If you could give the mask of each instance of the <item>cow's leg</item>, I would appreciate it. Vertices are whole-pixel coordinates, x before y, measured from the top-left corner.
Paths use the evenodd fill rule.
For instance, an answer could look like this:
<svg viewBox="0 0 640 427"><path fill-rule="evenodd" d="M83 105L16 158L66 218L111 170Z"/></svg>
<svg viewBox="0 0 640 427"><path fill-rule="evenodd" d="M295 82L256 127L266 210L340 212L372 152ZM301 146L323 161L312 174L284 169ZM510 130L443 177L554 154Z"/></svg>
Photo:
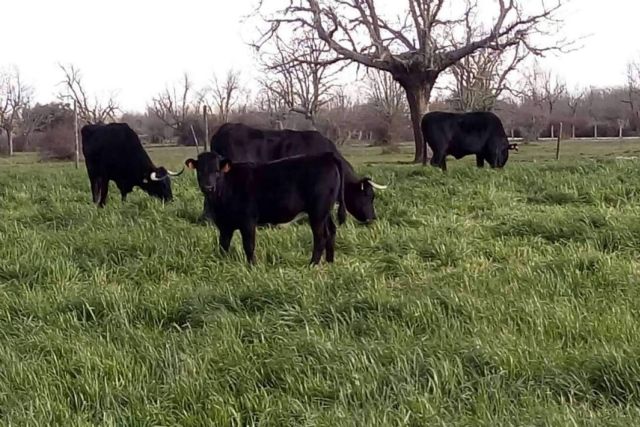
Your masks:
<svg viewBox="0 0 640 427"><path fill-rule="evenodd" d="M200 218L201 221L207 221L212 222L213 220L213 215L208 201L206 196L205 195L204 200L203 211Z"/></svg>
<svg viewBox="0 0 640 427"><path fill-rule="evenodd" d="M249 264L255 264L255 258L254 254L255 248L255 240L256 224L250 224L243 227L240 231L242 236L243 246Z"/></svg>
<svg viewBox="0 0 640 427"><path fill-rule="evenodd" d="M93 203L98 204L100 200L100 178L98 177L92 177L94 178L90 178Z"/></svg>
<svg viewBox="0 0 640 427"><path fill-rule="evenodd" d="M476 164L478 168L483 168L484 166L484 156L481 154L477 154L476 157Z"/></svg>
<svg viewBox="0 0 640 427"><path fill-rule="evenodd" d="M326 223L326 243L325 247L326 253L325 251L326 261L331 264L334 260L335 248L336 227L331 217L332 216L328 216Z"/></svg>
<svg viewBox="0 0 640 427"><path fill-rule="evenodd" d="M219 232L219 243L220 247L223 252L224 253L228 253L233 235L234 231L235 230L229 229L220 229Z"/></svg>
<svg viewBox="0 0 640 427"><path fill-rule="evenodd" d="M120 192L122 202L125 202L128 194L134 189L132 187L128 187L125 185L120 185L116 184Z"/></svg>
<svg viewBox="0 0 640 427"><path fill-rule="evenodd" d="M107 179L100 177L98 180L97 184L98 192L98 202L97 200L98 207L104 207L106 203L108 195L109 183L108 179Z"/></svg>
<svg viewBox="0 0 640 427"><path fill-rule="evenodd" d="M497 167L497 156L495 155L491 155L487 160L491 168L494 169Z"/></svg>
<svg viewBox="0 0 640 427"><path fill-rule="evenodd" d="M434 152L431 161L430 165L439 167L444 171L446 171L446 152L445 152L437 151L439 152Z"/></svg>
<svg viewBox="0 0 640 427"><path fill-rule="evenodd" d="M313 236L313 249L312 256L310 264L317 265L320 261L323 253L325 249L326 235L326 219L320 220L316 218L310 218L310 222L312 230Z"/></svg>

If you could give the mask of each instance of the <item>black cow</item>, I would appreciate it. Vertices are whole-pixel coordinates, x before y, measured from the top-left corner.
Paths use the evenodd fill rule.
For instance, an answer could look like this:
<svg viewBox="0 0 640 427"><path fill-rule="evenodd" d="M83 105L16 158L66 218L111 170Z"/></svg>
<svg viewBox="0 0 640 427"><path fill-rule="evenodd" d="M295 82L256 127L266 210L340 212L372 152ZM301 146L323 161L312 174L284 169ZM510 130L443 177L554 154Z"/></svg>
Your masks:
<svg viewBox="0 0 640 427"><path fill-rule="evenodd" d="M333 262L336 228L331 216L332 207L339 202L338 220L341 225L346 217L342 163L332 152L308 156L298 156L265 163L235 163L212 152L199 154L197 160L189 159L184 162L186 166L197 171L198 183L208 201L214 221L219 231L219 243L222 250L228 252L234 230L240 230L247 259L250 264L254 264L255 232L257 225L288 223L302 212L307 213L313 234L313 251L311 263L318 264L324 251L328 262Z"/></svg>
<svg viewBox="0 0 640 427"><path fill-rule="evenodd" d="M431 160L431 165L439 167L446 172L446 155L453 155L457 160L467 155L475 154L477 167L483 167L486 160L492 168L502 168L507 162L510 150L517 150L517 144L509 144L508 139L501 121L496 115L490 112L453 113L448 112L429 112L422 118L421 127L424 139L423 158L423 165L426 165L427 143L433 152L433 156Z"/></svg>
<svg viewBox="0 0 640 427"><path fill-rule="evenodd" d="M294 156L316 154L327 152L333 153L342 163L345 182L345 198L347 211L362 223L369 223L376 218L374 206L374 189L383 189L387 187L375 183L369 177L359 178L353 168L337 149L334 143L316 131L270 130L263 130L236 123L227 123L220 127L211 140L211 150L226 158L236 162L249 162L262 163ZM205 200L205 216L207 216L207 208Z"/></svg>
<svg viewBox="0 0 640 427"><path fill-rule="evenodd" d="M137 134L125 123L115 123L104 125L86 125L81 129L82 143L82 149L89 178L94 202L100 207L105 206L108 194L109 180L114 181L121 193L123 202L134 186L138 186L151 195L159 198L164 201L172 200L172 194L169 176L176 176L181 174L184 169L178 173L171 172L164 168L155 166L144 149Z"/></svg>

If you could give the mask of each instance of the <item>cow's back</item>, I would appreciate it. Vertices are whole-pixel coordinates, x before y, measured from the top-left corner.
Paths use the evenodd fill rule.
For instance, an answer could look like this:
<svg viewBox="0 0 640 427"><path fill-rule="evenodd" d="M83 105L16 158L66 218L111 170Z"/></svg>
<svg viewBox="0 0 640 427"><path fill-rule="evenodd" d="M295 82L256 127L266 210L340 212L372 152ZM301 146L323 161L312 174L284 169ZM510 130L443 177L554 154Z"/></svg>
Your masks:
<svg viewBox="0 0 640 427"><path fill-rule="evenodd" d="M335 145L329 140L316 131L270 130L263 130L241 124L229 123L222 126L213 137L211 143L211 149L220 155L237 162L251 162L262 163L299 155L319 154L325 152L337 152Z"/></svg>
<svg viewBox="0 0 640 427"><path fill-rule="evenodd" d="M235 162L245 162L264 163L295 156L322 154L329 152L335 154L342 162L346 182L350 183L359 181L352 166L341 154L333 142L316 131L274 130L264 130L237 123L227 123L220 127L211 139L211 150Z"/></svg>

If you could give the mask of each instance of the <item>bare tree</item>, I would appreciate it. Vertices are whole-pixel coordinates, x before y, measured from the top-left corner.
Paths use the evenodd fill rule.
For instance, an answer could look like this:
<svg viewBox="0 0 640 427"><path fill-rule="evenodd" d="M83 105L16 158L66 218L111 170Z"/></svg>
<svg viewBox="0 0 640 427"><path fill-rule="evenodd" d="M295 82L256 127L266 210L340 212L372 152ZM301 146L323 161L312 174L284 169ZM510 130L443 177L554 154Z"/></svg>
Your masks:
<svg viewBox="0 0 640 427"><path fill-rule="evenodd" d="M55 120L53 109L51 106L43 106L38 104L32 107L27 106L23 109L19 126L19 132L21 136L24 136L25 140L25 146L29 145L30 136L35 132L43 129ZM58 104L53 104L62 110L63 108Z"/></svg>
<svg viewBox="0 0 640 427"><path fill-rule="evenodd" d="M588 114L592 122L593 126L594 138L598 138L598 130L599 114L597 109L597 105L598 101L601 96L602 92L598 89L591 86L585 94L585 103L587 108Z"/></svg>
<svg viewBox="0 0 640 427"><path fill-rule="evenodd" d="M168 87L153 98L151 103L147 108L168 127L172 129L176 132L184 132L185 124L189 115L197 110L191 101L192 84L187 74L185 72L180 86L175 85L170 88Z"/></svg>
<svg viewBox="0 0 640 427"><path fill-rule="evenodd" d="M629 113L629 122L632 126L633 130L637 131L640 127L640 62L636 61L630 61L627 65L627 80L625 98L621 101L628 105L630 110Z"/></svg>
<svg viewBox="0 0 640 427"><path fill-rule="evenodd" d="M229 70L223 80L214 75L210 85L201 92L199 102L207 106L210 111L217 111L220 122L224 123L228 122L231 111L238 105L241 96L244 91L241 85L239 73L234 70Z"/></svg>
<svg viewBox="0 0 640 427"><path fill-rule="evenodd" d="M375 70L370 70L368 80L368 96L369 100L375 107L382 119L384 129L382 139L390 142L393 138L393 129L398 123L402 116L408 112L408 108L404 91L389 73L385 73Z"/></svg>
<svg viewBox="0 0 640 427"><path fill-rule="evenodd" d="M11 157L14 151L13 142L14 133L22 117L23 112L28 107L31 100L32 90L22 82L18 68L15 68L11 70L0 72L0 128L6 133L8 142L8 153Z"/></svg>
<svg viewBox="0 0 640 427"><path fill-rule="evenodd" d="M262 89L268 92L290 111L301 114L315 126L318 112L331 101L331 96L336 86L335 77L343 67L335 67L334 62L327 59L330 49L311 32L306 32L303 37L286 42L276 35L272 39L275 52L263 56L262 61L266 76L261 83Z"/></svg>
<svg viewBox="0 0 640 427"><path fill-rule="evenodd" d="M555 107L566 91L565 83L549 71L542 69L536 61L523 75L520 89L514 92L520 95L521 101L521 105L527 106L531 117L531 134L536 140L543 128L549 124ZM553 138L553 125L551 132Z"/></svg>
<svg viewBox="0 0 640 427"><path fill-rule="evenodd" d="M542 73L542 84L543 82L542 91L544 100L546 107L547 121L551 122L553 114L554 108L566 91L566 85L559 77L554 75L549 71ZM551 127L551 137L554 138L554 126L552 122Z"/></svg>
<svg viewBox="0 0 640 427"><path fill-rule="evenodd" d="M520 108L528 120L526 127L520 129L527 139L536 140L538 139L546 124L544 85L543 78L543 72L537 64L533 64L524 74L520 85L520 89L516 92L520 99Z"/></svg>
<svg viewBox="0 0 640 427"><path fill-rule="evenodd" d="M354 125L353 120L353 115L354 101L350 95L346 92L344 86L338 86L331 96L331 100L326 106L323 112L322 117L326 123L324 127L321 131L337 144L342 145L352 137L353 129Z"/></svg>
<svg viewBox="0 0 640 427"><path fill-rule="evenodd" d="M80 70L73 65L58 65L64 74L64 80L60 83L63 87L62 91L58 94L58 98L61 102L66 103L76 102L78 116L81 121L91 124L103 123L114 119L115 114L118 112L119 108L113 94L108 97L106 101L102 101L96 96L90 99L83 84Z"/></svg>
<svg viewBox="0 0 640 427"><path fill-rule="evenodd" d="M429 102L431 91L441 73L464 58L482 49L500 50L517 45L536 54L565 45L563 41L546 46L534 43L534 36L544 31L547 24L557 23L556 14L562 5L562 0L543 1L527 1L527 12L522 0L497 0L495 18L489 27L478 29L473 38L467 38L464 17L477 10L477 3L468 3L460 18L446 15L458 3L451 0L405 0L406 7L401 17L391 18L378 11L381 2L374 0L288 0L288 7L274 12L266 12L266 2L260 1L259 11L270 26L257 43L262 44L285 28L291 32L312 31L336 54L332 61L345 60L390 73L405 91L411 113L415 144L415 162L422 158L422 141L420 122Z"/></svg>
<svg viewBox="0 0 640 427"><path fill-rule="evenodd" d="M584 100L586 93L584 89L575 89L575 90L567 92L567 105L570 111L572 121L571 138L575 139L576 135L576 119L578 111Z"/></svg>
<svg viewBox="0 0 640 427"><path fill-rule="evenodd" d="M506 91L510 91L508 78L517 68L520 63L528 56L529 52L517 44L512 48L500 51L488 50L482 50L464 58L451 67L454 84L452 90L454 105L458 111L491 111L495 108L497 99Z"/></svg>

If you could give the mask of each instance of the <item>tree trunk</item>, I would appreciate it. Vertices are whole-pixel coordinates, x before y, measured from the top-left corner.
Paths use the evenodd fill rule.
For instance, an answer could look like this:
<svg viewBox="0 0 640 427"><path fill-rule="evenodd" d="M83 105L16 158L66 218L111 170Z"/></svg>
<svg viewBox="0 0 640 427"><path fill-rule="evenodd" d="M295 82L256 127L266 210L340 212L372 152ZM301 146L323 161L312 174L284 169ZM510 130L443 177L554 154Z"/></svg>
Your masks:
<svg viewBox="0 0 640 427"><path fill-rule="evenodd" d="M413 129L415 148L414 163L422 162L423 158L423 155L428 157L428 153L423 153L424 143L421 128L421 121L427 110L429 100L432 87L432 83L426 82L422 82L422 84L415 84L407 85L400 82L405 90L410 111L412 125Z"/></svg>
<svg viewBox="0 0 640 427"><path fill-rule="evenodd" d="M576 128L575 124L572 124L572 139L575 139L576 137Z"/></svg>
<svg viewBox="0 0 640 427"><path fill-rule="evenodd" d="M9 152L8 153L10 157L13 156L14 152L13 141L13 135L11 131L7 130L6 130L8 141L8 148Z"/></svg>

